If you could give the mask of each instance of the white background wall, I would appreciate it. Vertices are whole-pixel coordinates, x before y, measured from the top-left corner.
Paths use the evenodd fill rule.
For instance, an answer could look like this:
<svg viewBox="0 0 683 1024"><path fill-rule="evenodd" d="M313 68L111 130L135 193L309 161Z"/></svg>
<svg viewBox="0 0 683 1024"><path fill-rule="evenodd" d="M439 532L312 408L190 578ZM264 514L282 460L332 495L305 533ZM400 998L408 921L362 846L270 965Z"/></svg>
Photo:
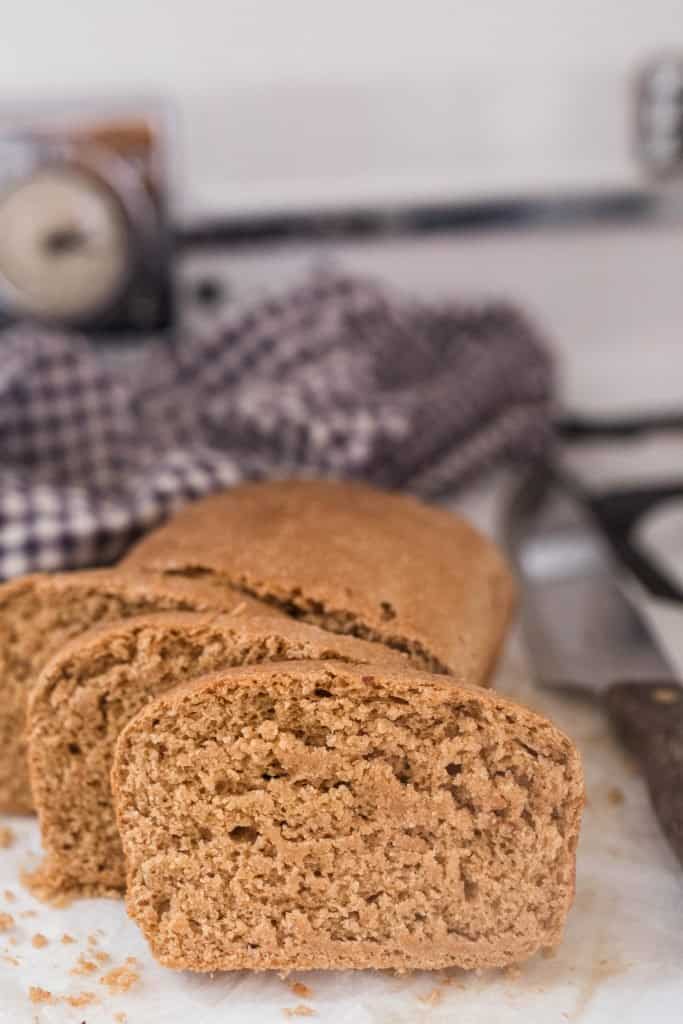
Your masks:
<svg viewBox="0 0 683 1024"><path fill-rule="evenodd" d="M629 149L629 88L634 67L654 51L683 46L683 0L420 0L326 0L117 0L2 0L0 31L0 98L143 92L167 95L179 103L187 190L192 209L402 195L471 194L621 183L637 180Z"/></svg>

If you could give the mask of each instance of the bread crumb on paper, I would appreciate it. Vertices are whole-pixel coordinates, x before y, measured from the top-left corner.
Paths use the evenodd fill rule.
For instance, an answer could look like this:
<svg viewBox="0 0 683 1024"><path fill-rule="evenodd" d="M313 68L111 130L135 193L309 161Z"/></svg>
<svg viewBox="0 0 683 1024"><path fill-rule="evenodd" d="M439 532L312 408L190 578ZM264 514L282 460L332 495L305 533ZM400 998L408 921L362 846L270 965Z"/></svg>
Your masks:
<svg viewBox="0 0 683 1024"><path fill-rule="evenodd" d="M93 974L98 968L96 963L86 958L84 954L80 954L76 964L69 973L76 976L83 975Z"/></svg>
<svg viewBox="0 0 683 1024"><path fill-rule="evenodd" d="M59 893L50 897L49 902L50 906L55 909L64 909L69 907L74 903L74 898L72 894L67 892Z"/></svg>
<svg viewBox="0 0 683 1024"><path fill-rule="evenodd" d="M14 841L14 832L9 826L0 826L0 849L7 849L11 847Z"/></svg>
<svg viewBox="0 0 683 1024"><path fill-rule="evenodd" d="M55 891L54 883L45 874L44 867L40 866L32 870L25 868L20 872L21 883L28 892L41 902L55 909L62 909L70 906L74 901L73 893L67 892Z"/></svg>
<svg viewBox="0 0 683 1024"><path fill-rule="evenodd" d="M65 997L65 1002L72 1007L77 1008L84 1007L96 1002L97 996L92 992L84 992L78 994Z"/></svg>
<svg viewBox="0 0 683 1024"><path fill-rule="evenodd" d="M38 986L31 986L29 989L29 996L30 1000L34 1005L43 1004L53 1004L53 997L51 992Z"/></svg>
<svg viewBox="0 0 683 1024"><path fill-rule="evenodd" d="M287 1018L302 1017L309 1017L315 1015L315 1011L308 1007L302 1004L298 1005L298 1006L290 1008L284 1008L283 1013Z"/></svg>
<svg viewBox="0 0 683 1024"><path fill-rule="evenodd" d="M75 943L76 939L68 933L64 933L61 938L61 943L65 945Z"/></svg>
<svg viewBox="0 0 683 1024"><path fill-rule="evenodd" d="M514 964L510 965L504 969L504 974L507 979L512 980L516 980L520 977L522 973L520 967Z"/></svg>
<svg viewBox="0 0 683 1024"><path fill-rule="evenodd" d="M313 992L311 988L303 983L298 981L295 981L287 984L292 993L300 997L309 999L313 996Z"/></svg>
<svg viewBox="0 0 683 1024"><path fill-rule="evenodd" d="M48 940L44 934L40 933L36 933L32 938L31 943L33 947L37 949L41 949L48 945Z"/></svg>
<svg viewBox="0 0 683 1024"><path fill-rule="evenodd" d="M428 1006L437 1006L441 1001L443 997L443 993L441 989L437 988L433 988L428 994L418 997L419 1001Z"/></svg>
<svg viewBox="0 0 683 1024"><path fill-rule="evenodd" d="M5 955L2 957L2 961L12 966L19 966L19 961L16 957L9 955Z"/></svg>
<svg viewBox="0 0 683 1024"><path fill-rule="evenodd" d="M607 798L609 803L614 806L618 806L624 803L624 799L625 799L623 791L617 786L612 786L608 789Z"/></svg>
<svg viewBox="0 0 683 1024"><path fill-rule="evenodd" d="M46 1005L52 1005L56 1003L63 1002L74 1008L82 1008L88 1006L97 1001L97 996L92 992L84 992L57 998L50 991L38 986L31 986L29 989L29 997L31 1002L35 1005L43 1004Z"/></svg>
<svg viewBox="0 0 683 1024"><path fill-rule="evenodd" d="M37 912L34 910L27 910L20 913L19 915L22 919L26 919L33 918L37 917Z"/></svg>
<svg viewBox="0 0 683 1024"><path fill-rule="evenodd" d="M3 895L6 902L16 902L16 896L12 890L8 889L4 891Z"/></svg>
<svg viewBox="0 0 683 1024"><path fill-rule="evenodd" d="M135 968L137 961L132 957L128 957L124 965L117 968L113 968L99 979L100 983L108 987L110 994L120 994L128 992L140 979L140 974Z"/></svg>
<svg viewBox="0 0 683 1024"><path fill-rule="evenodd" d="M13 916L8 913L0 912L0 932L5 932L10 930L15 925L15 921Z"/></svg>
<svg viewBox="0 0 683 1024"><path fill-rule="evenodd" d="M466 989L466 984L461 978L452 976L446 976L440 980L440 985L443 987L453 987L462 991Z"/></svg>
<svg viewBox="0 0 683 1024"><path fill-rule="evenodd" d="M95 959L99 965L103 965L111 960L109 954L104 951L98 950L93 954Z"/></svg>
<svg viewBox="0 0 683 1024"><path fill-rule="evenodd" d="M126 1024L127 1020L127 1015L123 1012L119 1012L114 1015L114 1020L119 1024Z"/></svg>

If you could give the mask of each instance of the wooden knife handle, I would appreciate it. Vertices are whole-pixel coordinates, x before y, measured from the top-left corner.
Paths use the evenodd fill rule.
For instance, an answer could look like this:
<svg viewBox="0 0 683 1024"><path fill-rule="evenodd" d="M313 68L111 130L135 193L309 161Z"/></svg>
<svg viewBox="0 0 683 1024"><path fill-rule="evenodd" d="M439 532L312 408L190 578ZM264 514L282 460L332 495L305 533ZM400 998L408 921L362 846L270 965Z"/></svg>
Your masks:
<svg viewBox="0 0 683 1024"><path fill-rule="evenodd" d="M648 785L652 802L663 830L679 859L683 865L683 687L674 682L617 682L608 689L605 699L609 715L629 750L638 758Z"/></svg>

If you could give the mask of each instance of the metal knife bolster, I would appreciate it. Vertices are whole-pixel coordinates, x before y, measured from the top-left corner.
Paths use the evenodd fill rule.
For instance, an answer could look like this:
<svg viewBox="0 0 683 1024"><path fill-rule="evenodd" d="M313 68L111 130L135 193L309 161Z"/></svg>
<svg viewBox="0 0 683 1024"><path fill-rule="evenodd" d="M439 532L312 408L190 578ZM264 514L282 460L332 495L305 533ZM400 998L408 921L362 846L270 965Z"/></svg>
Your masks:
<svg viewBox="0 0 683 1024"><path fill-rule="evenodd" d="M543 685L586 689L597 696L603 694L609 685L617 680L640 679L675 680L675 675L669 663L657 646L643 617L624 594L618 583L608 575L526 581L523 587L522 610L523 629L535 674Z"/></svg>
<svg viewBox="0 0 683 1024"><path fill-rule="evenodd" d="M509 547L521 578L523 628L535 673L542 684L569 688L600 696L614 726L639 762L648 785L652 803L663 830L683 865L683 691L642 615L624 591L609 549L579 498L546 474L527 479L509 508L506 529Z"/></svg>
<svg viewBox="0 0 683 1024"><path fill-rule="evenodd" d="M509 512L508 537L522 584L522 625L535 672L542 684L579 687L600 695L612 681L627 679L675 680L674 671L658 645L644 617L626 593L610 550L580 499L550 478L533 476L526 482Z"/></svg>

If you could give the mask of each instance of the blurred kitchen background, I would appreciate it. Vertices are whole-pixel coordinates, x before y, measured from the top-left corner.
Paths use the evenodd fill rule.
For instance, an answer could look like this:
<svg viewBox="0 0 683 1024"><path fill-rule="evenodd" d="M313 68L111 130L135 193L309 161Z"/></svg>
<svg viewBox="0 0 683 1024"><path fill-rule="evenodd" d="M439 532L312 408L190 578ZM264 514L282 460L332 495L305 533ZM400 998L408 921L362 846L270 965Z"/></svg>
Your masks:
<svg viewBox="0 0 683 1024"><path fill-rule="evenodd" d="M168 0L163 5L122 0L116 4L75 0L60 4L6 2L0 39L0 91L4 97L48 98L142 93L164 96L178 105L184 217L316 203L417 198L468 198L570 189L622 188L642 183L633 155L631 89L638 66L654 55L683 46L683 4L675 0L601 1L526 0L470 4L441 0L401 3L349 0L341 6L302 0L281 4L259 0Z"/></svg>
<svg viewBox="0 0 683 1024"><path fill-rule="evenodd" d="M168 103L172 218L175 226L204 243L189 260L177 251L182 281L181 304L196 286L204 317L213 300L290 278L313 260L338 260L426 294L496 295L513 298L534 314L562 353L570 345L574 357L562 362L565 399L575 407L677 403L680 382L668 369L679 354L683 301L679 278L683 243L677 220L676 181L654 185L636 149L636 81L645 64L683 51L683 3L678 0L602 0L455 3L438 0L398 4L380 0L332 5L306 0L277 4L254 0L169 0L164 5L123 0L116 4L72 0L67 4L7 3L0 35L0 99L10 106L69 98L91 103L154 98ZM376 241L377 221L360 228L329 216L315 243L305 221L302 241L272 247L244 244L244 232L262 240L298 232L296 213L387 209L380 226L394 241ZM683 98L670 69L663 72L664 105L653 114L659 147L681 127ZM398 238L401 213L420 205L437 206L425 231ZM650 357L612 388L615 359L647 346ZM218 221L227 231L219 260L211 230ZM281 223L259 230L263 217L284 213L295 221Z"/></svg>

